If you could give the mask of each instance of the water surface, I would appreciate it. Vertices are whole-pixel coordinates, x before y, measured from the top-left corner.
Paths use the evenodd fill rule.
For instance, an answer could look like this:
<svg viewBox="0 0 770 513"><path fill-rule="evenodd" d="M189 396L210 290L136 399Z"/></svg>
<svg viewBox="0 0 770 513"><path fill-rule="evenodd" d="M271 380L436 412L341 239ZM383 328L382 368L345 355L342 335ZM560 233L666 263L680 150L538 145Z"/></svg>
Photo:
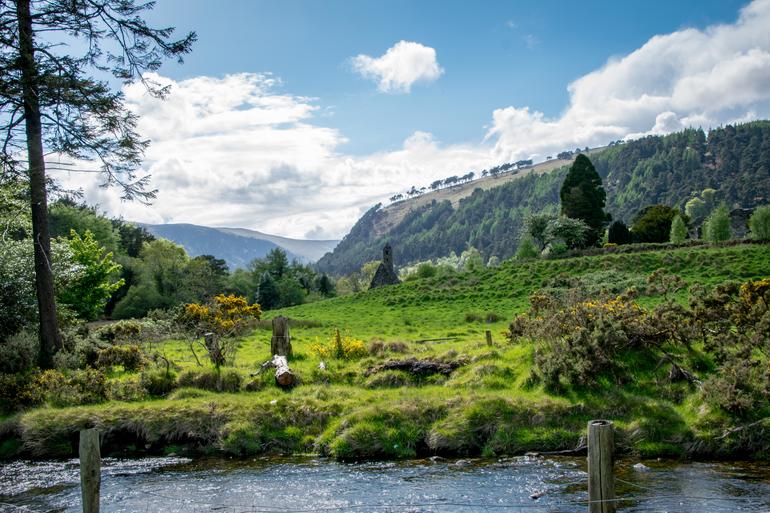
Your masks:
<svg viewBox="0 0 770 513"><path fill-rule="evenodd" d="M254 513L283 511L304 512L542 512L585 513L587 501L585 463L583 458L548 458L520 457L497 460L421 460L402 462L344 464L317 458L234 460L210 459L194 461L180 458L104 459L102 475L102 512L233 512ZM641 470L634 469L635 461L620 461L617 466L618 511L685 513L770 512L770 466L742 463L649 463ZM18 461L0 466L0 512L80 512L78 460L37 462Z"/></svg>

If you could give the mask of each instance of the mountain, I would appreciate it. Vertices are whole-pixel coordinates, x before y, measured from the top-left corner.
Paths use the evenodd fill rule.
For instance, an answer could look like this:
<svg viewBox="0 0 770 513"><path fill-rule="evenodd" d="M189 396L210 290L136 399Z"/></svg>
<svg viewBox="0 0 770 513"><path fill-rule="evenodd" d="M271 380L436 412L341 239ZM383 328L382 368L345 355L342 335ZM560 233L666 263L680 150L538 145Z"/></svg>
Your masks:
<svg viewBox="0 0 770 513"><path fill-rule="evenodd" d="M390 242L393 247L395 261L399 265L446 256L452 251L459 253L469 246L475 247L487 258L494 256L503 259L513 256L526 216L539 212L559 212L559 190L571 160L561 159L506 173L497 178L490 177L430 193L386 206L376 205L363 216L332 252L317 261L320 271L338 275L347 274L360 268L363 263L379 259L384 242ZM690 129L664 136L651 136L587 152L603 181L607 194L607 209L614 218L630 222L636 212L645 206L660 203L683 208L685 202L707 188L717 189L716 201L723 201L732 207L752 207L770 202L770 120L715 128L707 134L701 129Z"/></svg>
<svg viewBox="0 0 770 513"><path fill-rule="evenodd" d="M326 253L334 249L338 241L334 240L299 240L276 236L241 228L224 228L208 227L190 224L140 224L155 236L167 239L183 246L189 255L194 256L208 254L225 260L231 269L244 268L254 259L264 257L270 250L279 247L285 250L289 259L297 259L304 262L315 262Z"/></svg>

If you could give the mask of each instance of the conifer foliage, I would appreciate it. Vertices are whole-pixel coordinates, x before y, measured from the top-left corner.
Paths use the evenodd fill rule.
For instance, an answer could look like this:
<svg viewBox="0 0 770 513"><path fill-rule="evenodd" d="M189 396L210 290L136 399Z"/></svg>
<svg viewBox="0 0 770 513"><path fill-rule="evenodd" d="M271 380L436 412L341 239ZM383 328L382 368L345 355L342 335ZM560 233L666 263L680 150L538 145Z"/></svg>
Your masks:
<svg viewBox="0 0 770 513"><path fill-rule="evenodd" d="M591 229L586 241L587 246L594 245L599 239L604 227L608 220L608 216L604 211L606 196L600 177L590 160L583 154L579 154L570 168L560 190L561 207L563 216L584 221Z"/></svg>

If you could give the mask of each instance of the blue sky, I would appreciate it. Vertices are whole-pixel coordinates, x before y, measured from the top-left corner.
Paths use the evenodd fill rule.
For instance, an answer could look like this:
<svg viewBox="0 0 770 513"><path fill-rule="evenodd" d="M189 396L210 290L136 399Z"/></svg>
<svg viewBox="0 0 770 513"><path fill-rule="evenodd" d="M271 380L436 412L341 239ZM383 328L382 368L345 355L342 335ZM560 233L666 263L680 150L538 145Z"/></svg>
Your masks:
<svg viewBox="0 0 770 513"><path fill-rule="evenodd" d="M281 1L226 0L218 1L160 0L152 16L159 23L171 23L181 30L196 30L200 39L183 66L166 65L162 72L175 80L200 75L216 76L242 72L273 72L291 93L319 98L319 103L334 112L323 123L339 128L350 140L340 150L359 155L398 147L415 130L429 131L444 143L454 143L482 138L492 110L502 105L528 105L552 117L568 105L567 83L605 63L611 56L627 54L656 34L671 32L686 27L702 28L720 22L733 22L743 0L585 2L543 1L492 2L456 1ZM436 49L438 60L446 72L433 84L415 87L410 94L379 94L373 84L350 72L349 57L362 53L378 57L399 40L415 41Z"/></svg>
<svg viewBox="0 0 770 513"><path fill-rule="evenodd" d="M151 142L142 165L160 194L152 207L120 202L118 192L99 188L91 175L61 176L65 186L83 189L87 201L126 219L152 223L177 222L249 228L297 238L342 238L365 210L396 193L453 175L522 159L542 160L565 149L602 146L614 140L664 134L690 127L710 127L770 117L770 0L658 0L611 2L525 1L494 2L406 1L334 1L160 0L148 20L157 26L176 26L180 33L194 29L200 37L184 64L166 63L154 78L172 88L167 101L149 98L139 83L123 87L128 107L141 117L137 130Z"/></svg>

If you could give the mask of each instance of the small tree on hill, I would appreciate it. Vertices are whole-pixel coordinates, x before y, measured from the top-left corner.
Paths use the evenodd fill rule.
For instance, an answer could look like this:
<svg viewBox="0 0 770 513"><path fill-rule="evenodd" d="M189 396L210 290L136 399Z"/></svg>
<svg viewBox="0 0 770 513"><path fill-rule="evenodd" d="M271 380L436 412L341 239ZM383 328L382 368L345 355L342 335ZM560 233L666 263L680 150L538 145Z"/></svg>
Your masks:
<svg viewBox="0 0 770 513"><path fill-rule="evenodd" d="M731 231L729 213L727 206L722 202L712 213L705 222L704 227L704 234L707 241L714 243L722 242L730 239L731 235Z"/></svg>
<svg viewBox="0 0 770 513"><path fill-rule="evenodd" d="M592 230L583 220L561 216L549 222L545 234L546 240L548 245L563 244L569 249L573 249L585 247L592 234Z"/></svg>
<svg viewBox="0 0 770 513"><path fill-rule="evenodd" d="M535 244L531 235L527 234L520 241L515 254L515 258L518 260L524 260L536 258L540 255L540 250Z"/></svg>
<svg viewBox="0 0 770 513"><path fill-rule="evenodd" d="M533 244L537 245L539 251L545 247L546 243L546 237L545 233L549 223L557 217L551 214L535 214L528 217L525 222L526 226L527 234Z"/></svg>
<svg viewBox="0 0 770 513"><path fill-rule="evenodd" d="M670 236L669 238L670 242L675 243L680 243L684 241L687 237L687 228L681 216L677 214L674 218L671 224Z"/></svg>
<svg viewBox="0 0 770 513"><path fill-rule="evenodd" d="M749 220L749 225L751 238L757 240L770 240L770 206L762 206L755 209Z"/></svg>
<svg viewBox="0 0 770 513"><path fill-rule="evenodd" d="M629 244L632 242L632 236L626 224L619 220L617 220L610 224L608 231L608 242L614 244L620 245Z"/></svg>
<svg viewBox="0 0 770 513"><path fill-rule="evenodd" d="M232 337L241 333L251 320L260 320L262 312L259 304L249 305L245 298L232 295L218 294L207 304L192 303L185 306L183 319L194 331L196 337L207 353L212 363L218 368L233 356L237 345ZM197 361L197 356L191 342L190 348ZM200 342L200 336L204 336L204 341Z"/></svg>
<svg viewBox="0 0 770 513"><path fill-rule="evenodd" d="M650 243L661 243L668 242L671 232L671 226L674 218L680 215L678 210L668 206L660 204L661 205L654 205L643 208L636 216L631 230L635 241Z"/></svg>
<svg viewBox="0 0 770 513"><path fill-rule="evenodd" d="M587 245L594 245L600 238L609 217L604 211L606 194L599 176L590 160L584 154L579 154L570 168L560 190L561 208L562 215L570 218L582 220L589 226L590 230L585 241Z"/></svg>

